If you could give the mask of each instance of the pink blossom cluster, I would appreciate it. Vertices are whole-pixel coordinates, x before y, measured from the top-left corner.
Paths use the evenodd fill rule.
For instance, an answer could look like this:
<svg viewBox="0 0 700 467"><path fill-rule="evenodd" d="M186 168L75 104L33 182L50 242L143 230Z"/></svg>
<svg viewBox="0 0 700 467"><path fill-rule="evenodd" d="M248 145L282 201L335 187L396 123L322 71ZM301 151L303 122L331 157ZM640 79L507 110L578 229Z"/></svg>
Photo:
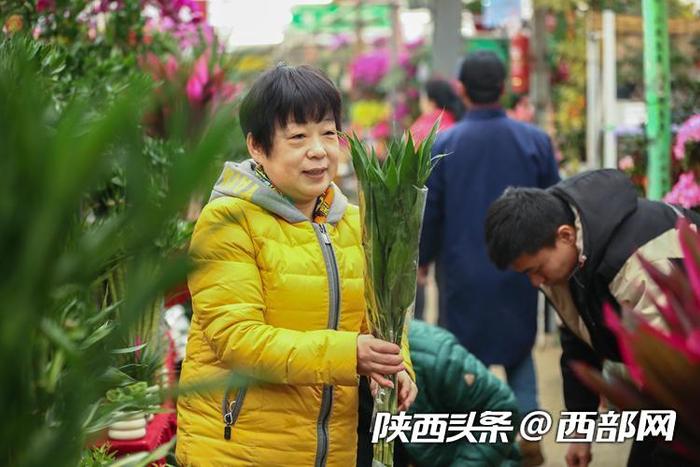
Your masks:
<svg viewBox="0 0 700 467"><path fill-rule="evenodd" d="M390 70L391 56L389 49L381 48L357 56L350 64L350 73L351 81L353 86L364 86L369 87L378 85ZM399 55L399 65L409 77L415 75L416 70L412 63L408 51L402 51Z"/></svg>
<svg viewBox="0 0 700 467"><path fill-rule="evenodd" d="M618 168L623 171L630 171L634 169L635 167L635 162L633 156L629 155L625 155L625 156L621 158L618 162Z"/></svg>
<svg viewBox="0 0 700 467"><path fill-rule="evenodd" d="M694 172L687 172L680 175L679 179L670 192L664 197L664 201L669 203L678 204L686 208L700 206L700 186L696 183Z"/></svg>
<svg viewBox="0 0 700 467"><path fill-rule="evenodd" d="M673 154L677 160L682 160L686 157L685 150L686 142L696 142L700 145L700 113L692 116L682 124L676 135L676 141L673 150Z"/></svg>
<svg viewBox="0 0 700 467"><path fill-rule="evenodd" d="M351 81L353 85L376 86L389 71L390 61L389 55L379 50L358 55L350 64L350 71Z"/></svg>
<svg viewBox="0 0 700 467"><path fill-rule="evenodd" d="M147 19L145 29L148 33L157 32L170 34L176 38L182 50L187 50L199 45L210 45L214 39L214 32L210 25L206 24L204 3L196 0L152 0L150 4L156 7L158 14Z"/></svg>
<svg viewBox="0 0 700 467"><path fill-rule="evenodd" d="M214 64L211 68L209 64L210 53L204 53L199 57L195 63L191 74L186 85L186 93L189 100L192 104L203 104L212 100L216 104L231 101L240 92L241 86L227 80L225 74L218 64Z"/></svg>

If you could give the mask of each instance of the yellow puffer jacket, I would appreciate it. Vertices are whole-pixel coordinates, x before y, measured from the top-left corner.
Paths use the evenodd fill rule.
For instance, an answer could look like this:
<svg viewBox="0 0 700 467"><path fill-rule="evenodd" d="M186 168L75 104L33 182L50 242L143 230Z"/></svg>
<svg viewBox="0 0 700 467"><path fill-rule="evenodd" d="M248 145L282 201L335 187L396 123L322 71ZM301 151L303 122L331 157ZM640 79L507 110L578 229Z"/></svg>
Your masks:
<svg viewBox="0 0 700 467"><path fill-rule="evenodd" d="M359 331L366 329L363 277L364 266L358 212L337 189L327 224L312 224L300 211L254 176L254 162L248 161L239 164L227 163L207 205L197 223L190 250L197 267L189 280L194 314L180 383L185 384L228 375L232 371L248 377L248 386L238 390L202 390L179 397L177 458L180 465L311 466L355 466L357 445L358 377L356 370L356 340ZM404 339L403 355L409 368L408 339Z"/></svg>

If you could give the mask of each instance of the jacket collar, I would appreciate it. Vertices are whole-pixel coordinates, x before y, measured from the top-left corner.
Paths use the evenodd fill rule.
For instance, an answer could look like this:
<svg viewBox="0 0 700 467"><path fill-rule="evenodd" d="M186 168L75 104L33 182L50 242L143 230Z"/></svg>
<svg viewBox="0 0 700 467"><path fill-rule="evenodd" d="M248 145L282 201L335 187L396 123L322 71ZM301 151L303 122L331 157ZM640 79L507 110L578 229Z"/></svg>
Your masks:
<svg viewBox="0 0 700 467"><path fill-rule="evenodd" d="M499 106L500 107L481 107L469 110L464 115L463 119L468 120L485 120L489 119L505 117L506 114L503 108Z"/></svg>
<svg viewBox="0 0 700 467"><path fill-rule="evenodd" d="M290 223L298 223L310 220L283 195L274 190L255 174L256 163L251 159L242 162L226 162L223 170L211 193L210 200L226 196L243 199L259 206L283 218ZM335 225L341 220L348 205L347 199L333 182L334 197L326 221Z"/></svg>
<svg viewBox="0 0 700 467"><path fill-rule="evenodd" d="M579 248L579 259L585 259L587 265L597 265L606 249L609 242L618 226L637 208L637 192L629 179L623 172L612 169L605 169L585 172L563 181L549 189L551 193L568 203L572 208L576 216L577 239L582 237L582 244Z"/></svg>

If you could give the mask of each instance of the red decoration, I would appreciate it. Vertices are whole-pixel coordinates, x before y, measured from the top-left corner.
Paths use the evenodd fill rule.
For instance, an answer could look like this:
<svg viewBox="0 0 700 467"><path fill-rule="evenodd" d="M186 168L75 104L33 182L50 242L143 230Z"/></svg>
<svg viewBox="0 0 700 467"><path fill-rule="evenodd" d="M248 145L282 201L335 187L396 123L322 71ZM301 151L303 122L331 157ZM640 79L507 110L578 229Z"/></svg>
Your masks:
<svg viewBox="0 0 700 467"><path fill-rule="evenodd" d="M152 451L171 440L175 434L177 426L175 413L161 413L155 415L152 421L148 423L146 430L146 436L140 439L132 440L109 440L110 446L110 451L117 453L118 457L124 456L130 454L145 451ZM163 457L156 462L159 465L165 465L166 461ZM165 404L163 408L172 408L172 404Z"/></svg>
<svg viewBox="0 0 700 467"><path fill-rule="evenodd" d="M510 44L511 86L512 92L518 94L526 94L529 90L529 37L522 32L518 32L513 37Z"/></svg>

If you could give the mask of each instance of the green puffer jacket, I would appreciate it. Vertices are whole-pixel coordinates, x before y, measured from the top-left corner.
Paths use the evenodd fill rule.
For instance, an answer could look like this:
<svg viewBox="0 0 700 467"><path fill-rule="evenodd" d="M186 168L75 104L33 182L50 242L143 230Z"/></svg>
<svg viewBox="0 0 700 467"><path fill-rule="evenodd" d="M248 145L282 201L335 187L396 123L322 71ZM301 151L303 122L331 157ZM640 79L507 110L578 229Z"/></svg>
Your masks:
<svg viewBox="0 0 700 467"><path fill-rule="evenodd" d="M468 443L465 439L448 444L410 443L404 445L406 451L417 466L441 466L508 467L520 465L520 452L514 441L519 419L515 397L509 387L495 376L474 356L459 344L455 336L443 329L415 319L410 325L409 335L410 351L419 391L417 398L408 413L461 413L489 411L503 411L514 412L510 419L514 429L508 434L511 444ZM475 424L478 425L478 415Z"/></svg>

